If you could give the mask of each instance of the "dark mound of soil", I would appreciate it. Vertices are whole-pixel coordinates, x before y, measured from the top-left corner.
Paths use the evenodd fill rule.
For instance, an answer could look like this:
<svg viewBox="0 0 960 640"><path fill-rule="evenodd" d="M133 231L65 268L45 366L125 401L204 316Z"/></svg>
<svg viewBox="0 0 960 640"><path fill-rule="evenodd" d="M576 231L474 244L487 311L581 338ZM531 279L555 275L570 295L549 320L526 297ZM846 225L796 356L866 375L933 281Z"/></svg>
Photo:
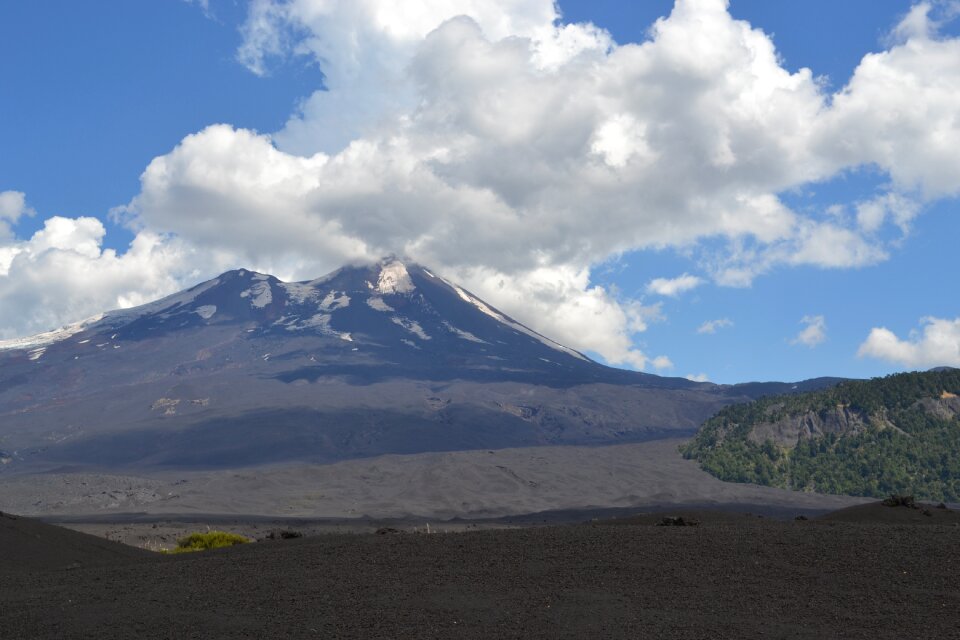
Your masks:
<svg viewBox="0 0 960 640"><path fill-rule="evenodd" d="M0 581L0 638L739 638L853 638L956 637L960 622L960 596L956 578L960 563L960 529L952 525L914 526L826 521L781 521L740 515L739 519L704 519L698 527L659 527L648 524L552 526L442 534L366 535L334 534L247 545L192 554L135 559L117 554L114 565L83 565L71 571L56 570L59 564ZM15 558L23 548L34 554L47 543L49 554L61 554L54 536L42 543L22 537L4 538L4 553ZM77 540L67 531L61 540Z"/></svg>
<svg viewBox="0 0 960 640"><path fill-rule="evenodd" d="M101 565L114 565L121 563L154 558L155 554L118 543L27 518L0 513L0 572L53 570Z"/></svg>
<svg viewBox="0 0 960 640"><path fill-rule="evenodd" d="M817 520L829 522L841 522L867 524L932 525L960 525L960 511L952 510L936 504L927 504L905 501L898 504L890 504L885 501L849 507L820 516Z"/></svg>
<svg viewBox="0 0 960 640"><path fill-rule="evenodd" d="M602 526L697 526L701 524L712 525L726 524L733 525L767 517L763 514L743 511L711 509L674 509L669 511L662 511L642 512L595 519L590 524ZM776 518L783 520L787 518Z"/></svg>

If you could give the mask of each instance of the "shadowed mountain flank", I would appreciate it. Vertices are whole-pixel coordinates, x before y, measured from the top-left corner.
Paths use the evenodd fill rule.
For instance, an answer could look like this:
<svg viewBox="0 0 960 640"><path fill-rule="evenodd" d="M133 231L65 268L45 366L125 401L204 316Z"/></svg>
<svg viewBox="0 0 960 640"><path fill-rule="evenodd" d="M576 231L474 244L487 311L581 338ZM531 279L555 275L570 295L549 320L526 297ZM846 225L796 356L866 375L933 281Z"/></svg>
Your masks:
<svg viewBox="0 0 960 640"><path fill-rule="evenodd" d="M155 556L148 551L30 519L0 512L0 575L11 572L74 569L82 567L125 564L138 560L145 560Z"/></svg>

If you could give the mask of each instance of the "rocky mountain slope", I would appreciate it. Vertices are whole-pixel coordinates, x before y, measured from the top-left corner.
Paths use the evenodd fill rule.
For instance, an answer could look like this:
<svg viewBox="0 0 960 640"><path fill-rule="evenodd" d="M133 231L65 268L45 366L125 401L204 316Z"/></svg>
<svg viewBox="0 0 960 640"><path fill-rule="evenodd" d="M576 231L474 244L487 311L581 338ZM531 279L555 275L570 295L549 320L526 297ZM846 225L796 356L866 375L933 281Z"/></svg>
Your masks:
<svg viewBox="0 0 960 640"><path fill-rule="evenodd" d="M778 383L727 387L610 368L529 329L463 289L420 266L390 257L374 265L348 266L314 281L291 283L247 270L236 270L172 296L138 308L115 311L51 333L0 344L0 472L34 471L67 466L110 468L216 468L291 461L322 462L383 454L543 445L629 442L690 432L722 406L773 391L787 392L793 386ZM803 383L813 387L833 383L827 379Z"/></svg>
<svg viewBox="0 0 960 640"><path fill-rule="evenodd" d="M786 397L767 397L752 403L725 408L705 423L694 440L684 448L684 456L697 459L704 469L723 480L850 495L881 496L891 493L912 494L929 499L956 501L960 498L960 369L940 369L923 373L906 373L868 381L849 381L827 390Z"/></svg>

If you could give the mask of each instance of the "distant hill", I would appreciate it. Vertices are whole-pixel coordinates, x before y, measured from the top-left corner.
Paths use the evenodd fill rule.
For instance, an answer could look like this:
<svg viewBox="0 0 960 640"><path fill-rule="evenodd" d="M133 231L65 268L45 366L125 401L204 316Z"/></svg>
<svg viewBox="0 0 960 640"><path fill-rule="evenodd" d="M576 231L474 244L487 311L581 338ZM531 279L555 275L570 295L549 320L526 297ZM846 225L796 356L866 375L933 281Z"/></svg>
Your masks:
<svg viewBox="0 0 960 640"><path fill-rule="evenodd" d="M773 396L724 408L703 424L694 440L681 449L686 458L698 460L702 468L722 480L752 483L804 491L879 497L891 493L903 493L930 500L960 501L960 369L940 369L927 372L898 374L866 381L848 381L828 389L789 396Z"/></svg>

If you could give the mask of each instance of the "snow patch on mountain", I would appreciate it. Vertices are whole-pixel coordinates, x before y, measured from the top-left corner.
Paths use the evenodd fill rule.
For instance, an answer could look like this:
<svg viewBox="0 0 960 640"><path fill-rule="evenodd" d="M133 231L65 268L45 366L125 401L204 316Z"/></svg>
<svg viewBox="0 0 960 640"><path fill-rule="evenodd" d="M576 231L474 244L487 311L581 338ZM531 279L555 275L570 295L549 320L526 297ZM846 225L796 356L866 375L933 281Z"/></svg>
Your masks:
<svg viewBox="0 0 960 640"><path fill-rule="evenodd" d="M415 287L404 264L399 261L393 261L382 266L375 289L380 293L384 295L409 293L413 291Z"/></svg>
<svg viewBox="0 0 960 640"><path fill-rule="evenodd" d="M443 321L443 325L447 330L461 338L473 342L484 344L490 344L471 333L460 329L454 326L447 321Z"/></svg>
<svg viewBox="0 0 960 640"><path fill-rule="evenodd" d="M209 320L216 313L217 309L216 305L204 305L195 309L195 313L205 320Z"/></svg>
<svg viewBox="0 0 960 640"><path fill-rule="evenodd" d="M351 300L349 296L344 293L338 296L336 291L330 291L320 304L320 309L326 312L333 311L348 307Z"/></svg>
<svg viewBox="0 0 960 640"><path fill-rule="evenodd" d="M398 325L423 340L430 340L431 338L422 328L417 322L400 316L395 316L390 319L393 323Z"/></svg>
<svg viewBox="0 0 960 640"><path fill-rule="evenodd" d="M267 276L257 273L254 277L255 283L251 287L240 294L242 298L250 297L252 306L256 308L264 308L272 302L272 288Z"/></svg>
<svg viewBox="0 0 960 640"><path fill-rule="evenodd" d="M310 329L319 329L321 333L333 333L329 326L331 318L330 314L319 313L305 318L294 316L292 317L284 316L277 320L274 325L279 326L283 326L289 331L298 331Z"/></svg>
<svg viewBox="0 0 960 640"><path fill-rule="evenodd" d="M336 330L331 327L332 316L327 313L318 313L306 318L285 316L274 322L274 326L280 326L291 332L312 330L319 334L338 338L345 341L352 342L353 340L352 335L348 332L341 332Z"/></svg>
<svg viewBox="0 0 960 640"><path fill-rule="evenodd" d="M120 326L143 316L163 312L171 313L193 302L203 293L220 284L220 279L216 278L207 282L202 283L190 289L176 293L156 301L139 306L109 311L102 317L105 321L115 325Z"/></svg>
<svg viewBox="0 0 960 640"><path fill-rule="evenodd" d="M368 298L366 302L368 306L377 311L384 312L393 312L396 310L384 302L382 298L376 297Z"/></svg>
<svg viewBox="0 0 960 640"><path fill-rule="evenodd" d="M280 283L280 285L287 293L288 300L296 304L302 304L319 296L318 292L311 283Z"/></svg>
<svg viewBox="0 0 960 640"><path fill-rule="evenodd" d="M65 326L52 331L22 338L0 341L0 351L18 350L41 347L45 347L69 338L93 326L104 318L104 313L80 322Z"/></svg>
<svg viewBox="0 0 960 640"><path fill-rule="evenodd" d="M451 284L457 293L463 300L468 302L485 314L497 320L502 323L507 324L506 318L493 310L480 300L472 296L459 287Z"/></svg>
<svg viewBox="0 0 960 640"><path fill-rule="evenodd" d="M474 305L478 310L517 331L531 337L556 350L564 352L577 358L585 361L589 361L586 357L574 350L555 342L517 322L511 320L487 306L485 303L471 295L456 285L451 285L462 299Z"/></svg>

